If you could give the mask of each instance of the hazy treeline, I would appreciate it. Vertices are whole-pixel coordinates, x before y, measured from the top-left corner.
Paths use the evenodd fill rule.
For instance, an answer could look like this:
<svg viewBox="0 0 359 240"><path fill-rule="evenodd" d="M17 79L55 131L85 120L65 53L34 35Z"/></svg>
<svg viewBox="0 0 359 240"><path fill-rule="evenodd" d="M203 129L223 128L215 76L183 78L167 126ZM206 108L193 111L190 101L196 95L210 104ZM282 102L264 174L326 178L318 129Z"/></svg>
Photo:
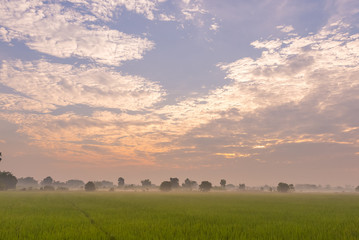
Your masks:
<svg viewBox="0 0 359 240"><path fill-rule="evenodd" d="M355 191L359 192L359 185L355 189L353 186L337 187L333 187L329 185L324 186L312 184L289 184L282 182L275 186L266 185L257 187L250 187L242 183L236 185L229 183L224 179L219 180L217 186L208 181L204 181L198 182L187 178L181 183L179 179L175 177L164 181L158 186L152 183L150 179L145 179L140 181L140 184L127 184L123 177L119 177L117 183L105 180L99 181L90 181L86 183L84 181L77 179L71 179L64 182L54 180L50 175L39 181L31 177L26 177L16 178L11 172L0 172L0 190L16 189L25 190L39 190L50 191L59 190L63 191L72 190L84 190L88 191L103 190L113 191L118 190L138 190L145 191L160 190L165 192L172 191L204 191L204 192L212 190L219 191L255 191L272 192L276 191L280 192L309 191L317 192L318 191Z"/></svg>

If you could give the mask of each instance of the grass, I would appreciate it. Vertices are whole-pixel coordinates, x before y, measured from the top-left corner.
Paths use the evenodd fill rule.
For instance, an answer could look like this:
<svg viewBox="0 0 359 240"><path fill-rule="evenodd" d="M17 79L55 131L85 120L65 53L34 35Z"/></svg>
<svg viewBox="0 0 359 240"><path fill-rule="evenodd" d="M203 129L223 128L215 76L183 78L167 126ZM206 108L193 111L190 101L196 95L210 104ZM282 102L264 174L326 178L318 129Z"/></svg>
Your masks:
<svg viewBox="0 0 359 240"><path fill-rule="evenodd" d="M173 193L145 192L141 193L131 192L96 192L92 193L80 192L0 192L0 239L113 239L261 239L359 239L359 194L290 194L268 193L257 194L251 193Z"/></svg>

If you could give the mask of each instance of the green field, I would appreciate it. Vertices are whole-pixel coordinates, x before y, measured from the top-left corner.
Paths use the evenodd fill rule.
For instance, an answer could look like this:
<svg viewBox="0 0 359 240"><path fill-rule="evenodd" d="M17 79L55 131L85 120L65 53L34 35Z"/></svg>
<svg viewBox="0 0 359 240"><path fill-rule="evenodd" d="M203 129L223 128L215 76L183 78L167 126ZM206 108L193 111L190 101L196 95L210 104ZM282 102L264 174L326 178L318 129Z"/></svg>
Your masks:
<svg viewBox="0 0 359 240"><path fill-rule="evenodd" d="M81 192L0 192L0 239L119 239L274 239L359 239L359 194L322 194L238 193L171 193L149 192L95 192L91 193Z"/></svg>

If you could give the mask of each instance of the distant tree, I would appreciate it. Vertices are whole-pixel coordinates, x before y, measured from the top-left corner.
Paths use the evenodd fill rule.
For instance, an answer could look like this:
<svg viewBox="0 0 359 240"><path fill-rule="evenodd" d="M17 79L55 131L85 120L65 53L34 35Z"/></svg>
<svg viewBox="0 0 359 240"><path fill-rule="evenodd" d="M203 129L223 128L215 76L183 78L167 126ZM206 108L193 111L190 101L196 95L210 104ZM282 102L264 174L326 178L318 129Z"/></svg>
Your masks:
<svg viewBox="0 0 359 240"><path fill-rule="evenodd" d="M246 188L245 184L239 184L239 190L244 191Z"/></svg>
<svg viewBox="0 0 359 240"><path fill-rule="evenodd" d="M177 178L170 178L171 186L172 184L172 189L177 188L179 188L179 179Z"/></svg>
<svg viewBox="0 0 359 240"><path fill-rule="evenodd" d="M118 177L118 187L122 187L120 188L124 187L125 183L125 182L124 178L120 177L119 179Z"/></svg>
<svg viewBox="0 0 359 240"><path fill-rule="evenodd" d="M318 184L318 186L314 184L296 184L295 187L295 189L302 190L316 190L320 188Z"/></svg>
<svg viewBox="0 0 359 240"><path fill-rule="evenodd" d="M49 176L45 178L41 181L41 185L52 185L54 181L54 180Z"/></svg>
<svg viewBox="0 0 359 240"><path fill-rule="evenodd" d="M59 191L69 191L69 188L64 186L60 186L59 188L58 186L56 190Z"/></svg>
<svg viewBox="0 0 359 240"><path fill-rule="evenodd" d="M184 184L183 182L182 187L187 189L192 190L196 185L197 187L197 182L195 181L193 181L188 178L186 178Z"/></svg>
<svg viewBox="0 0 359 240"><path fill-rule="evenodd" d="M66 182L66 186L70 188L80 188L84 186L85 184L82 180L72 179L67 181Z"/></svg>
<svg viewBox="0 0 359 240"><path fill-rule="evenodd" d="M57 181L53 181L53 184L52 185L56 187L66 187L66 183L65 182Z"/></svg>
<svg viewBox="0 0 359 240"><path fill-rule="evenodd" d="M160 190L163 191L167 192L172 190L173 185L172 185L171 181L163 181L160 186Z"/></svg>
<svg viewBox="0 0 359 240"><path fill-rule="evenodd" d="M151 182L149 179L146 179L141 181L142 187L150 187L152 183Z"/></svg>
<svg viewBox="0 0 359 240"><path fill-rule="evenodd" d="M200 185L199 186L200 190L205 192L210 191L211 187L212 189L212 184L208 181L202 181Z"/></svg>
<svg viewBox="0 0 359 240"><path fill-rule="evenodd" d="M284 192L293 191L294 189L294 188L293 184L288 185L287 183L280 182L277 187L277 191L280 192Z"/></svg>
<svg viewBox="0 0 359 240"><path fill-rule="evenodd" d="M3 190L11 189L15 189L18 181L17 179L12 173L4 171L5 172L0 172L0 188Z"/></svg>
<svg viewBox="0 0 359 240"><path fill-rule="evenodd" d="M359 187L358 185L355 189L356 192L359 192Z"/></svg>
<svg viewBox="0 0 359 240"><path fill-rule="evenodd" d="M6 190L6 185L0 181L0 191L2 191Z"/></svg>
<svg viewBox="0 0 359 240"><path fill-rule="evenodd" d="M50 185L45 185L42 189L42 190L47 191L54 191L55 190L54 186Z"/></svg>
<svg viewBox="0 0 359 240"><path fill-rule="evenodd" d="M90 181L86 183L85 186L85 190L88 191L95 191L96 190L96 186L95 186L94 182Z"/></svg>
<svg viewBox="0 0 359 240"><path fill-rule="evenodd" d="M18 181L18 185L25 185L36 186L38 185L38 181L36 180L32 177L27 177L23 178L19 178Z"/></svg>
<svg viewBox="0 0 359 240"><path fill-rule="evenodd" d="M105 188L109 188L113 187L113 182L108 181L104 180L100 181L95 181L94 183L96 187L96 189Z"/></svg>
<svg viewBox="0 0 359 240"><path fill-rule="evenodd" d="M220 184L223 189L225 189L226 185L226 180L225 179L221 179Z"/></svg>
<svg viewBox="0 0 359 240"><path fill-rule="evenodd" d="M293 184L289 184L289 191L293 192L294 190L295 192L295 188Z"/></svg>

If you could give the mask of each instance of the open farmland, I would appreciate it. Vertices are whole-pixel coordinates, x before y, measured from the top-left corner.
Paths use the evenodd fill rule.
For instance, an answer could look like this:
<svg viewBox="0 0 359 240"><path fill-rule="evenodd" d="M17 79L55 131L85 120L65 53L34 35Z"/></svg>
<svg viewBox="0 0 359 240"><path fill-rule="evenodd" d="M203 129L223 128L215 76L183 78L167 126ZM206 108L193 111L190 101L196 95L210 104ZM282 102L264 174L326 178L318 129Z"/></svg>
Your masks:
<svg viewBox="0 0 359 240"><path fill-rule="evenodd" d="M0 192L0 239L141 239L359 239L359 194L322 194L236 193L170 193L148 192Z"/></svg>

